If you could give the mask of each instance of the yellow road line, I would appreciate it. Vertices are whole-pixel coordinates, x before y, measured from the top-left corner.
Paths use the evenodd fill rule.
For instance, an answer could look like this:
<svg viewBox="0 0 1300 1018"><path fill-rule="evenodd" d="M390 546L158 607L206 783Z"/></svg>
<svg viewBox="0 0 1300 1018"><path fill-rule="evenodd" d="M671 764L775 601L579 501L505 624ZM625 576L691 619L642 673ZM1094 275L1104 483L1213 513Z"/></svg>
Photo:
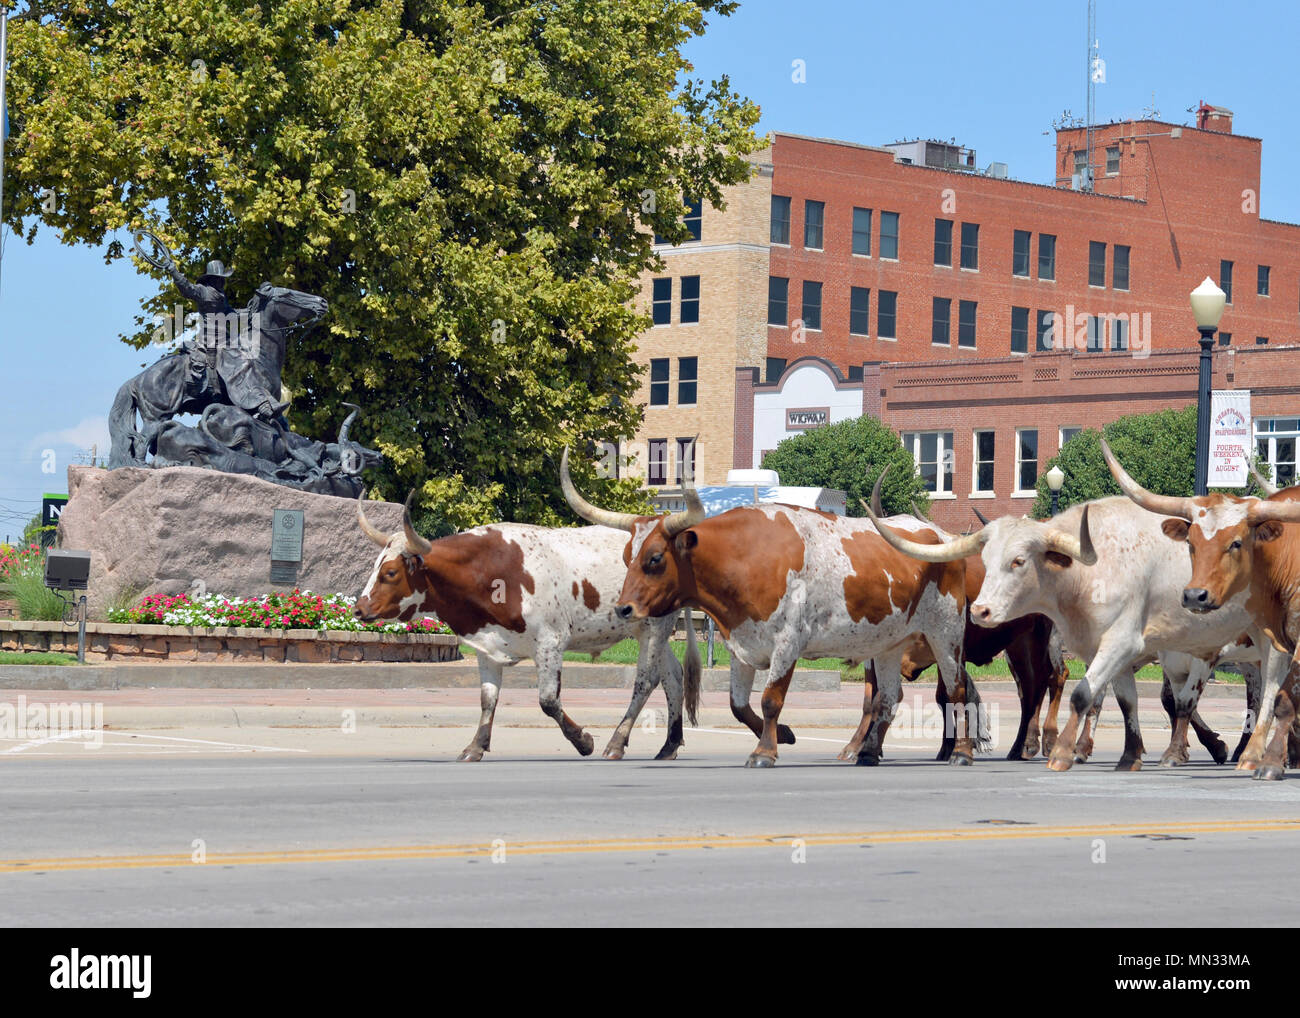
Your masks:
<svg viewBox="0 0 1300 1018"><path fill-rule="evenodd" d="M207 853L204 865L228 866L323 862L429 860L445 858L490 856L496 846L503 847L507 855L554 855L790 846L797 839L807 846L833 846L859 844L908 844L948 841L982 841L1162 834L1166 835L1300 832L1300 818L1070 825L1066 826L1007 825L995 824L946 829L723 836L517 841L502 839L500 846L484 843L322 848L253 852ZM189 854L62 857L0 860L0 873L182 867L196 864Z"/></svg>

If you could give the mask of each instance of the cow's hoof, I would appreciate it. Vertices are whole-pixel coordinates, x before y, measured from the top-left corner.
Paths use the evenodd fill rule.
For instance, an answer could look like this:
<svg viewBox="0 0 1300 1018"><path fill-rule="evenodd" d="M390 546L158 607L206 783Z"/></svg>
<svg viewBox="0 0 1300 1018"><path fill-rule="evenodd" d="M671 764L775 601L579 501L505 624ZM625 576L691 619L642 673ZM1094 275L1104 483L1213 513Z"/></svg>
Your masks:
<svg viewBox="0 0 1300 1018"><path fill-rule="evenodd" d="M778 724L778 744L796 744L796 737L793 731L787 725Z"/></svg>
<svg viewBox="0 0 1300 1018"><path fill-rule="evenodd" d="M935 758L936 762L947 762L951 760L953 752L952 747L943 747L942 745Z"/></svg>
<svg viewBox="0 0 1300 1018"><path fill-rule="evenodd" d="M961 766L969 766L973 765L973 757L964 754L958 753L952 756L948 761L950 765Z"/></svg>
<svg viewBox="0 0 1300 1018"><path fill-rule="evenodd" d="M1141 759L1124 760L1122 757L1115 767L1116 771L1136 772L1142 770L1142 763Z"/></svg>
<svg viewBox="0 0 1300 1018"><path fill-rule="evenodd" d="M1027 737L1020 758L1025 759L1034 759L1038 754L1040 746L1038 737Z"/></svg>
<svg viewBox="0 0 1300 1018"><path fill-rule="evenodd" d="M1227 746L1220 740L1218 740L1207 748L1216 764L1221 765L1226 762L1228 755Z"/></svg>
<svg viewBox="0 0 1300 1018"><path fill-rule="evenodd" d="M1047 765L1048 769L1059 772L1068 771L1073 765L1075 761L1073 754L1067 753L1057 753L1055 751L1048 761Z"/></svg>
<svg viewBox="0 0 1300 1018"><path fill-rule="evenodd" d="M1260 780L1279 781L1284 779L1284 768L1276 764L1266 763L1262 763L1256 768L1253 776L1254 780Z"/></svg>
<svg viewBox="0 0 1300 1018"><path fill-rule="evenodd" d="M1249 759L1244 756L1238 761L1235 769L1241 771L1256 771L1257 763L1256 759Z"/></svg>
<svg viewBox="0 0 1300 1018"><path fill-rule="evenodd" d="M603 753L603 758L610 760L622 760L625 755L625 747L617 747L611 744L607 746Z"/></svg>
<svg viewBox="0 0 1300 1018"><path fill-rule="evenodd" d="M1055 734L1043 735L1042 746L1042 755L1045 757L1050 757L1054 750L1057 740Z"/></svg>
<svg viewBox="0 0 1300 1018"><path fill-rule="evenodd" d="M666 745L655 755L654 760L672 760L676 759L680 747L675 745L671 746Z"/></svg>
<svg viewBox="0 0 1300 1018"><path fill-rule="evenodd" d="M748 768L770 768L775 766L775 759L772 757L755 753L748 758L745 765Z"/></svg>
<svg viewBox="0 0 1300 1018"><path fill-rule="evenodd" d="M584 732L579 740L574 744L579 753L583 756L590 756L594 751L594 738L588 733Z"/></svg>
<svg viewBox="0 0 1300 1018"><path fill-rule="evenodd" d="M476 762L481 760L483 755L483 750L477 747L471 747L464 750L457 758L458 762Z"/></svg>
<svg viewBox="0 0 1300 1018"><path fill-rule="evenodd" d="M1181 766L1190 762L1188 756L1175 751L1167 750L1162 756L1159 762L1158 766L1162 768L1168 768Z"/></svg>
<svg viewBox="0 0 1300 1018"><path fill-rule="evenodd" d="M856 766L878 766L880 761L880 757L876 755L859 753L856 759Z"/></svg>
<svg viewBox="0 0 1300 1018"><path fill-rule="evenodd" d="M850 743L843 748L837 755L836 759L839 761L851 761L857 758L859 750L854 744Z"/></svg>

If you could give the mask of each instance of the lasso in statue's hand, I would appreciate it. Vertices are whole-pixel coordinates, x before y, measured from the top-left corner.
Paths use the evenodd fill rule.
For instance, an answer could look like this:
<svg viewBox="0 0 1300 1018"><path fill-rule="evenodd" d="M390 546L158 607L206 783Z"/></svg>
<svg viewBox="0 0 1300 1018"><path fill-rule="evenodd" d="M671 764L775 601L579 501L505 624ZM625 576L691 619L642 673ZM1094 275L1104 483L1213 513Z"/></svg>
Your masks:
<svg viewBox="0 0 1300 1018"><path fill-rule="evenodd" d="M133 238L135 250L141 258L160 270L169 271L175 263L170 251L164 243L148 230L141 229L135 232ZM149 242L150 248L147 252L142 242L146 238Z"/></svg>

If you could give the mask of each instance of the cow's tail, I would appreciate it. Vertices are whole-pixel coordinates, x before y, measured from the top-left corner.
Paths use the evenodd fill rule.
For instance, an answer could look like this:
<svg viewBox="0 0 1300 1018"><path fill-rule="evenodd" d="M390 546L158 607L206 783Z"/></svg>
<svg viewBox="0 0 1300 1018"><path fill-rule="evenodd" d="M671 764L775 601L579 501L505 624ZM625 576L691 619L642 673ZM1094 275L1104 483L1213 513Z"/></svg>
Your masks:
<svg viewBox="0 0 1300 1018"><path fill-rule="evenodd" d="M144 464L146 453L144 435L136 429L136 412L137 406L132 379L121 386L114 400L109 416L109 428L112 441L109 464L111 468Z"/></svg>
<svg viewBox="0 0 1300 1018"><path fill-rule="evenodd" d="M683 612L686 640L686 646L683 664L684 710L689 723L693 726L698 724L698 712L702 677L701 660L697 646L691 608L685 608Z"/></svg>
<svg viewBox="0 0 1300 1018"><path fill-rule="evenodd" d="M979 692L973 680L967 671L967 703L975 705L976 731L974 736L976 752L985 753L991 752L994 747L993 735L988 714L981 700Z"/></svg>

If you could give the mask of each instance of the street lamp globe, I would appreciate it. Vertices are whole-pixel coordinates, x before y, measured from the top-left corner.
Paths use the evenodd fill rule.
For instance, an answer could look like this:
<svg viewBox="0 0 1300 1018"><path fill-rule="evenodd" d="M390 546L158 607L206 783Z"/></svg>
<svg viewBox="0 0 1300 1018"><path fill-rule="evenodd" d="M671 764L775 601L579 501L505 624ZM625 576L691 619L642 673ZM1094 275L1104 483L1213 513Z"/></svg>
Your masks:
<svg viewBox="0 0 1300 1018"><path fill-rule="evenodd" d="M1190 293L1190 302L1198 330L1214 332L1218 328L1226 303L1226 294L1207 276L1198 287Z"/></svg>
<svg viewBox="0 0 1300 1018"><path fill-rule="evenodd" d="M1049 489L1054 492L1060 492L1065 478L1064 472L1060 469L1059 465L1054 465L1046 474L1046 478Z"/></svg>

